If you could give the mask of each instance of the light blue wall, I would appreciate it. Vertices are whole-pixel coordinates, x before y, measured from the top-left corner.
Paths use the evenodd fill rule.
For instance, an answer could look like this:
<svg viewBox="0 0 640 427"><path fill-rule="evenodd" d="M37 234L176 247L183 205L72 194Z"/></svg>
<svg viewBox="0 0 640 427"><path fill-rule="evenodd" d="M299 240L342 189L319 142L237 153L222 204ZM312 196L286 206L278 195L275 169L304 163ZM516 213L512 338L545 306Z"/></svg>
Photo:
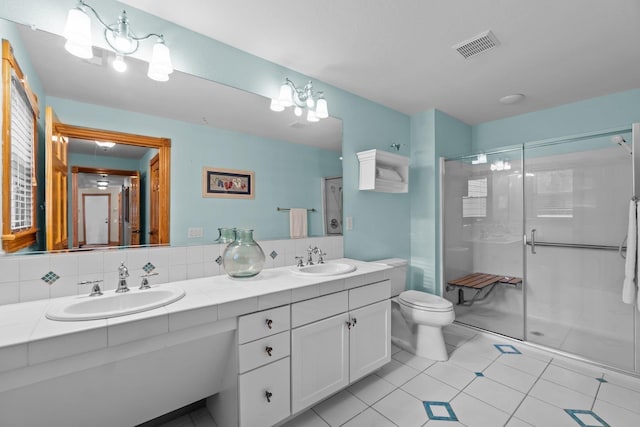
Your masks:
<svg viewBox="0 0 640 427"><path fill-rule="evenodd" d="M411 259L408 277L408 288L440 294L439 278L440 274L440 261L439 240L440 226L439 222L440 172L439 161L440 157L453 157L469 153L471 145L471 127L460 121L438 110L431 110L411 116L411 158L410 171L411 229Z"/></svg>
<svg viewBox="0 0 640 427"><path fill-rule="evenodd" d="M344 215L353 217L354 229L344 233L345 256L367 260L392 256L409 257L409 196L358 192L358 166L356 152L374 148L389 150L390 143L410 144L409 116L405 115L319 81L315 80L314 85L319 90L323 90L329 103L330 115L343 119L343 167ZM311 78L267 61L111 0L93 0L92 5L105 17L115 17L123 7L137 32L158 31L163 33L172 53L173 64L176 69L268 97L276 96L281 83L286 76L296 82L305 82ZM188 152L181 151L172 155L172 169L180 173L179 182L172 181L172 204L179 202L179 209L190 208L184 214L184 223L172 225L172 240L182 235L187 224L195 225L194 212L198 207L189 204L199 193L199 187L190 185L200 172L194 162L195 150L206 150L210 159L214 154L203 140L191 141ZM21 0L3 0L2 16L24 24L35 24L38 28L58 34L62 34L67 11L73 3L39 0L25 2ZM245 212L249 209L266 208L264 202L265 194L259 177L255 204L249 204L245 201L232 201L227 205L237 212L237 226L246 223ZM245 153L247 166L257 163L257 156L264 155L270 159L275 157L273 152ZM207 225L222 225L213 205L211 209L205 209L208 219ZM150 43L144 43L138 56L146 58L150 56ZM99 32L94 24L94 41L100 40ZM285 221L284 213L274 221ZM228 135L233 140L242 139L235 135ZM139 133L155 134L157 132L145 132L135 129ZM256 237L265 238L260 233L258 228ZM192 130L194 137L198 132L194 126ZM283 204L288 201L283 193ZM295 165L286 166L295 170ZM189 182L188 186L180 185Z"/></svg>
<svg viewBox="0 0 640 427"><path fill-rule="evenodd" d="M634 122L640 121L640 89L627 91L589 99L552 108L476 125L472 129L472 151L475 153L510 145L527 143L552 138L566 137L613 128L630 126Z"/></svg>

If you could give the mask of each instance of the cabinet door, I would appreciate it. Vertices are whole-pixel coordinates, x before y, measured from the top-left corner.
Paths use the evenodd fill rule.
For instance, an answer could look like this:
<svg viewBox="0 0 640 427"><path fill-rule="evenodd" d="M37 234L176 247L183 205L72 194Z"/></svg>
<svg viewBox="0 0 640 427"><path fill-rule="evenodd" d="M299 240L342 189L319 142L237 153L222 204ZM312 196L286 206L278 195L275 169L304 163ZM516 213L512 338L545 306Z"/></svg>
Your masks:
<svg viewBox="0 0 640 427"><path fill-rule="evenodd" d="M390 300L386 300L350 312L350 321L353 325L350 331L350 383L357 380L389 362L391 358L391 343L390 328L391 318L390 314L391 310Z"/></svg>
<svg viewBox="0 0 640 427"><path fill-rule="evenodd" d="M312 405L327 396L345 387L349 382L349 331L347 327L348 313L336 316L301 327L292 330L291 335L292 414Z"/></svg>
<svg viewBox="0 0 640 427"><path fill-rule="evenodd" d="M289 358L285 358L239 376L239 405L240 427L260 427L273 425L290 415Z"/></svg>

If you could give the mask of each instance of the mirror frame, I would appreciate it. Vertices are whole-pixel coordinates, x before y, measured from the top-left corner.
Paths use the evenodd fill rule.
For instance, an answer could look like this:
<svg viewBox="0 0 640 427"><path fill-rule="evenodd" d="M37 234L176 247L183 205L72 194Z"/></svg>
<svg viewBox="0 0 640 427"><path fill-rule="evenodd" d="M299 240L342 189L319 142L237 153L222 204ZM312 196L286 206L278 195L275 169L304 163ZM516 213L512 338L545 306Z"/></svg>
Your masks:
<svg viewBox="0 0 640 427"><path fill-rule="evenodd" d="M170 241L170 170L171 140L167 138L147 136L78 126L62 123L56 123L56 129L60 134L69 138L73 138L91 140L103 140L115 142L119 144L130 145L158 149L159 163L160 172L159 177L159 242L160 245L169 245ZM49 231L47 226L47 242L49 239Z"/></svg>

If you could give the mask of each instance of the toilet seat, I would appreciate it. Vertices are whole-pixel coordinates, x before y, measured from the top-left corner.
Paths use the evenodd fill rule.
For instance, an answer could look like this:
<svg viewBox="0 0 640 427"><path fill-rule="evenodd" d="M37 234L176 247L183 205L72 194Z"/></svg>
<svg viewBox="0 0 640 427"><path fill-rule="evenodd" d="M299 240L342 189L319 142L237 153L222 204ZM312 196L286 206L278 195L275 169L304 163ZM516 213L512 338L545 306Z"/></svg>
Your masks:
<svg viewBox="0 0 640 427"><path fill-rule="evenodd" d="M405 306L418 310L437 312L445 312L454 310L452 302L444 298L434 295L419 291L409 290L401 293L398 297L398 301Z"/></svg>

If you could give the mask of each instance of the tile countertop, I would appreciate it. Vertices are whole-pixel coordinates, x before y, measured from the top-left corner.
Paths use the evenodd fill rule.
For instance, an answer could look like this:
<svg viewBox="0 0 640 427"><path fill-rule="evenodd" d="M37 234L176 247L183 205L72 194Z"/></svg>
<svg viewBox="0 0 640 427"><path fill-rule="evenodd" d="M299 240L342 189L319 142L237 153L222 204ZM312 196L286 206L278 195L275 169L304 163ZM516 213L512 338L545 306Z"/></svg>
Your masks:
<svg viewBox="0 0 640 427"><path fill-rule="evenodd" d="M169 305L138 313L105 319L82 321L56 321L46 318L45 314L50 305L81 298L91 298L86 295L59 298L0 306L0 354L13 355L7 359L21 359L20 355L28 355L26 366L78 353L117 345L245 314L364 285L389 278L390 267L381 264L350 259L338 259L327 262L346 262L358 266L354 272L331 276L303 276L292 273L293 266L265 269L257 276L247 279L231 279L227 274L155 285L159 287L167 285L182 287L187 292L183 298ZM71 340L75 343L62 353L56 355L47 350L41 358L37 349L52 341ZM0 372L23 366L25 363L0 363ZM130 283L131 291L137 291L138 284Z"/></svg>

